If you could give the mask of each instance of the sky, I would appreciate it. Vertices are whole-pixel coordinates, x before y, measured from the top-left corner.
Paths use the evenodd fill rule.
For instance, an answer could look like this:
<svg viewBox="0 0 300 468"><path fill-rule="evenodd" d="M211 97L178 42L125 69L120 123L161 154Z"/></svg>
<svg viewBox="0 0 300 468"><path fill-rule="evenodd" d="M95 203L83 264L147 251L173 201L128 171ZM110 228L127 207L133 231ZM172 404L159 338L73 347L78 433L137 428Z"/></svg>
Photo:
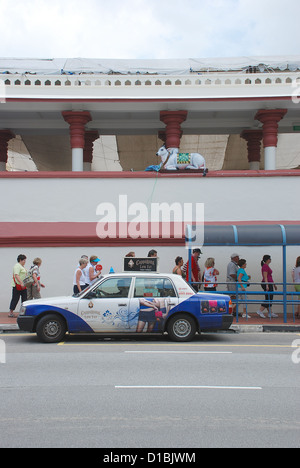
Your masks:
<svg viewBox="0 0 300 468"><path fill-rule="evenodd" d="M292 55L299 54L300 34L299 20L300 16L300 0L295 0L0 0L0 57L39 58L83 58L142 59L230 57L272 55Z"/></svg>

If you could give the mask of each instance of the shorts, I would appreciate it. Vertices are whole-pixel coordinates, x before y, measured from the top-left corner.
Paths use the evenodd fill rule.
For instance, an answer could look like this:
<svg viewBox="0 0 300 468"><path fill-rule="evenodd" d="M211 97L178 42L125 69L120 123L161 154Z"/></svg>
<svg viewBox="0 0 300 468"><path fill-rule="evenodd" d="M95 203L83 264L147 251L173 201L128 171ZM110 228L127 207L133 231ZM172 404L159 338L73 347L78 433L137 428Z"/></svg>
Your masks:
<svg viewBox="0 0 300 468"><path fill-rule="evenodd" d="M247 296L246 292L243 292L242 295L239 291L238 297L239 301L247 301Z"/></svg>
<svg viewBox="0 0 300 468"><path fill-rule="evenodd" d="M27 287L27 300L37 299L41 298L40 290L39 292L35 284L33 284Z"/></svg>
<svg viewBox="0 0 300 468"><path fill-rule="evenodd" d="M293 287L295 287L295 291L300 293L300 284L297 284ZM300 299L300 294L298 297L299 301Z"/></svg>
<svg viewBox="0 0 300 468"><path fill-rule="evenodd" d="M77 285L73 285L73 294L78 294L80 293L79 289ZM81 289L82 292L84 290L86 286L84 285L80 285Z"/></svg>
<svg viewBox="0 0 300 468"><path fill-rule="evenodd" d="M139 313L139 321L148 322L154 322L156 321L155 310L151 309L146 310L142 309Z"/></svg>
<svg viewBox="0 0 300 468"><path fill-rule="evenodd" d="M237 288L237 286L236 282L227 282L227 290L229 291L236 292Z"/></svg>

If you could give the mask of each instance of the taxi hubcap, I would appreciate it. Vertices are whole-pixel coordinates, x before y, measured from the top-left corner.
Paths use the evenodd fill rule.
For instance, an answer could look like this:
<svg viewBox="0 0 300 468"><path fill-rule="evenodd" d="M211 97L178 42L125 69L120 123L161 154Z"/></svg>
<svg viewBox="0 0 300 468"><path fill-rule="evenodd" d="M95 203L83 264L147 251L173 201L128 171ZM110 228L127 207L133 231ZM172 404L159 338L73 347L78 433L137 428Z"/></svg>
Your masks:
<svg viewBox="0 0 300 468"><path fill-rule="evenodd" d="M177 336L182 338L187 336L190 334L191 330L191 325L189 321L182 319L180 319L174 323L174 328L173 326L174 334Z"/></svg>
<svg viewBox="0 0 300 468"><path fill-rule="evenodd" d="M59 332L60 328L59 323L54 321L50 321L52 322L48 322L45 326L45 334L50 337L56 336Z"/></svg>

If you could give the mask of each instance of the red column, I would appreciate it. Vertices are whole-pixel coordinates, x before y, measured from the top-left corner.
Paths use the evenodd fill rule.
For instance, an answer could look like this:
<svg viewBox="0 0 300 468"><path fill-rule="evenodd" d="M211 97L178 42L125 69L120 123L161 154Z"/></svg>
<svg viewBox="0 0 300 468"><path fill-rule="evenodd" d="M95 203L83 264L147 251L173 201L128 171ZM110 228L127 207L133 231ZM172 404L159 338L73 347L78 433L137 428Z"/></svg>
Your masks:
<svg viewBox="0 0 300 468"><path fill-rule="evenodd" d="M0 170L5 171L6 169L6 165L8 157L8 143L11 139L15 138L15 134L9 130L0 130Z"/></svg>
<svg viewBox="0 0 300 468"><path fill-rule="evenodd" d="M187 111L160 111L160 120L166 124L165 135L166 133L166 148L180 148L180 140L182 135L181 124L186 120L187 116Z"/></svg>
<svg viewBox="0 0 300 468"><path fill-rule="evenodd" d="M62 114L64 119L70 126L70 136L71 148L84 148L85 144L85 126L88 122L92 120L89 111L63 111Z"/></svg>
<svg viewBox="0 0 300 468"><path fill-rule="evenodd" d="M85 166L86 164L85 171L86 169L90 170L90 166L88 169L88 165L91 165L93 157L93 147L94 141L98 139L99 137L99 133L98 131L94 131L90 130L92 131L86 131L85 134L85 144L83 152L83 161Z"/></svg>
<svg viewBox="0 0 300 468"><path fill-rule="evenodd" d="M255 117L255 119L263 123L263 134L264 156L265 170L276 170L276 150L278 139L278 122L284 117L287 112L287 109L264 109L258 111Z"/></svg>
<svg viewBox="0 0 300 468"><path fill-rule="evenodd" d="M278 137L278 122L284 117L287 112L287 109L262 109L257 112L255 119L263 123L263 142L264 148L269 147L277 147Z"/></svg>
<svg viewBox="0 0 300 468"><path fill-rule="evenodd" d="M91 116L89 112L85 111L63 111L62 115L64 119L70 126L70 139L72 151L72 171L83 171L83 149L85 145L85 125L91 120Z"/></svg>
<svg viewBox="0 0 300 468"><path fill-rule="evenodd" d="M261 157L261 141L263 137L263 131L261 130L249 129L242 132L240 136L247 141L248 155L248 160L250 165L250 169L259 170L259 166Z"/></svg>

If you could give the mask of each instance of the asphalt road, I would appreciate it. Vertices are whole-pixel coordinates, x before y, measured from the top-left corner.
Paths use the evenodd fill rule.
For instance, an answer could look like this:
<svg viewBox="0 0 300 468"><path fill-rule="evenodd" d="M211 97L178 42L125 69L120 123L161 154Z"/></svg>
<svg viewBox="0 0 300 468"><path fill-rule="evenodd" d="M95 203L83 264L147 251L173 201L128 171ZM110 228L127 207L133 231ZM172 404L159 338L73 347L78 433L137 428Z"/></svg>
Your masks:
<svg viewBox="0 0 300 468"><path fill-rule="evenodd" d="M166 338L139 337L135 339L83 337L69 337L62 344L40 344L33 334L0 334L0 447L91 447L114 448L173 448L230 447L300 447L300 347L300 335L293 333L220 333L216 334L204 334L187 344L172 343Z"/></svg>

